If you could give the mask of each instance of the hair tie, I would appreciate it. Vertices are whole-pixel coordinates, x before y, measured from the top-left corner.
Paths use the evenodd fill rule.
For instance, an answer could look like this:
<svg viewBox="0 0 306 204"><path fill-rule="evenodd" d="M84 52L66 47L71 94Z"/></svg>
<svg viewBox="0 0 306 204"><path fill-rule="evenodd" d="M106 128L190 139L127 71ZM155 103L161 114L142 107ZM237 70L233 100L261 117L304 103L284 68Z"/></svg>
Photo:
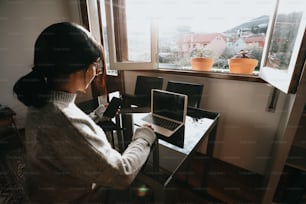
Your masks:
<svg viewBox="0 0 306 204"><path fill-rule="evenodd" d="M43 79L46 84L47 82L47 77L45 73L43 72L42 71L42 70L36 67L33 67L32 70L32 75L37 78L39 79Z"/></svg>

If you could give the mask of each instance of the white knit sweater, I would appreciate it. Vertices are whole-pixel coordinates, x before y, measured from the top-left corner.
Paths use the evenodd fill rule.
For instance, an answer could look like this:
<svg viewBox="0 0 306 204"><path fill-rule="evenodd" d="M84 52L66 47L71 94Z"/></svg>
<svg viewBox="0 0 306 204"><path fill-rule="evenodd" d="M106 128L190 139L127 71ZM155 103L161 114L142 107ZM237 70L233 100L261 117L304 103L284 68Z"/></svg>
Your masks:
<svg viewBox="0 0 306 204"><path fill-rule="evenodd" d="M134 138L138 138L131 142L131 143L122 155L112 148L103 131L92 119L78 108L74 102L77 95L63 92L53 92L49 103L42 108L38 109L34 108L29 108L27 118L26 133L27 168L26 181L26 185L29 197L36 201L60 202L70 202L76 200L82 196L91 193L92 184L96 183L97 185L115 188L125 188L132 182L149 155L150 149L149 143L143 138L150 137L155 137L154 132L148 128L140 128L136 130Z"/></svg>

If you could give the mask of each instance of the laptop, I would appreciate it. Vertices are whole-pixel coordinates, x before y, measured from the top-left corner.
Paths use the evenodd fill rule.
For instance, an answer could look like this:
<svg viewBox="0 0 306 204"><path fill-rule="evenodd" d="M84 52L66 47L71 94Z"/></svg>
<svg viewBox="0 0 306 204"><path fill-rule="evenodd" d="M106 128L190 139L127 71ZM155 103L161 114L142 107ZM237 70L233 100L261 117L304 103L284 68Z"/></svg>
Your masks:
<svg viewBox="0 0 306 204"><path fill-rule="evenodd" d="M187 112L187 104L188 99L187 95L156 89L151 89L151 112L139 119L135 120L135 125L141 126L145 124L151 124L155 132L159 134L164 136L169 137L175 133L179 129L184 125Z"/></svg>

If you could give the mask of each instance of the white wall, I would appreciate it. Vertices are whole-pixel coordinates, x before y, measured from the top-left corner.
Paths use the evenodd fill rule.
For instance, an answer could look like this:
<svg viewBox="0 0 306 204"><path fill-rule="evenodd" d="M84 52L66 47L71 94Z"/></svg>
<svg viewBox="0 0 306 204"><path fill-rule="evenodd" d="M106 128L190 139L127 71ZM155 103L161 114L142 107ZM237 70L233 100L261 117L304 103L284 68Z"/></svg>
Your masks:
<svg viewBox="0 0 306 204"><path fill-rule="evenodd" d="M1 91L0 103L12 107L17 113L16 119L18 127L23 127L26 108L13 96L12 88L17 79L31 70L33 62L34 44L36 39L41 31L50 24L63 21L81 22L81 18L78 0L20 0L16 1L4 0L0 0L0 27L1 31L0 46L0 65L1 69L0 84L0 93Z"/></svg>
<svg viewBox="0 0 306 204"><path fill-rule="evenodd" d="M149 75L160 76L164 78L164 90L168 80L174 80L199 83L204 84L204 89L200 107L211 111L220 112L220 118L217 135L217 141L214 152L215 157L230 163L241 167L264 175L269 162L271 162L271 149L283 108L287 95L280 93L275 113L265 111L272 88L264 83L230 80L216 79L178 75L141 72L125 71L125 84L126 92L132 94L135 86L136 75ZM203 145L199 151L205 152L205 146Z"/></svg>

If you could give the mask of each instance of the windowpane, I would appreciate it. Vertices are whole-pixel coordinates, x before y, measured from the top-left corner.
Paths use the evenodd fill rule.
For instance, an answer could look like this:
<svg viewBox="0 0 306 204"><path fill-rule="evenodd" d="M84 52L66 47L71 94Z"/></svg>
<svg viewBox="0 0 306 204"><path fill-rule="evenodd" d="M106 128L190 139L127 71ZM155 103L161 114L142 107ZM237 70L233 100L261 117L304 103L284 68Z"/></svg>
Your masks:
<svg viewBox="0 0 306 204"><path fill-rule="evenodd" d="M228 70L228 59L239 53L240 50L245 50L260 62L266 34L269 18L273 11L275 2L273 1L263 1L245 0L241 1L225 0L208 1L200 0L189 1L185 0L167 1L163 0L156 12L158 16L156 16L159 20L159 66L180 69L191 69L191 63L192 51L196 48L205 50L209 57L213 57L215 62L212 69L220 71Z"/></svg>
<svg viewBox="0 0 306 204"><path fill-rule="evenodd" d="M238 54L242 50L247 51L249 56L255 58L260 62L265 41L269 18L273 13L276 1L256 0L187 0L156 0L152 1L132 0L112 0L112 2L118 2L123 3L113 11L122 10L118 13L114 12L113 18L114 36L116 43L116 57L118 63L123 62L117 67L131 68L140 63L151 63L149 68L153 68L157 60L160 68L191 69L191 60L195 49L202 49L208 57L214 58L213 71L228 72L228 60ZM152 21L157 22L158 32L152 29ZM155 37L157 36L158 40L158 50L156 50ZM261 66L259 62L255 70ZM158 51L158 55L154 53Z"/></svg>
<svg viewBox="0 0 306 204"><path fill-rule="evenodd" d="M150 46L151 42L150 38L151 34L150 32L151 27L150 2L145 1L133 0L126 0L126 21L127 29L128 51L128 61L143 62L151 62L151 48Z"/></svg>

